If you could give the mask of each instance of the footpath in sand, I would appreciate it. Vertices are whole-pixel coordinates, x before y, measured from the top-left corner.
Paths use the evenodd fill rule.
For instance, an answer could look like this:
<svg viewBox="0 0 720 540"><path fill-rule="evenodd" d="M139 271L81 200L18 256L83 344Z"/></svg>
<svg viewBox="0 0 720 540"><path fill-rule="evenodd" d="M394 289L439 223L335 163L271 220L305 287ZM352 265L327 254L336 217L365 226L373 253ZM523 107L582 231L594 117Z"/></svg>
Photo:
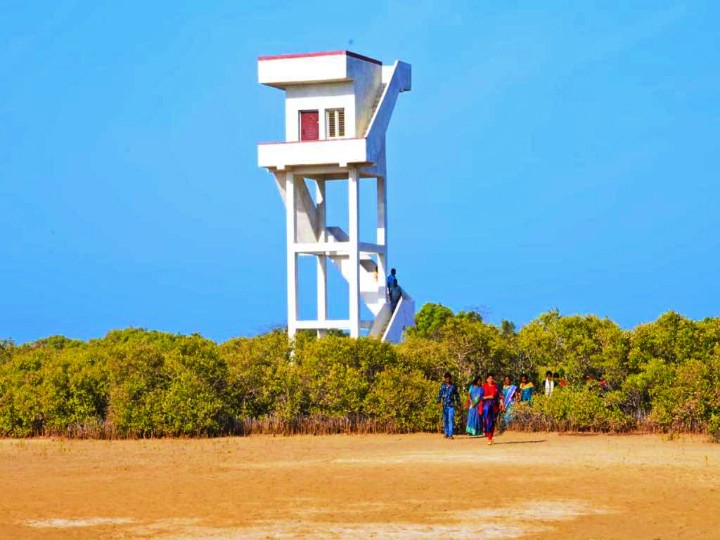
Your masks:
<svg viewBox="0 0 720 540"><path fill-rule="evenodd" d="M578 436L550 434L506 433L490 448L483 439L457 438L450 442L437 435L286 437L259 437L194 440L116 441L0 440L0 538L281 538L298 537L331 538L545 538L628 538L637 539L720 538L720 447L700 437L667 440L659 436Z"/></svg>

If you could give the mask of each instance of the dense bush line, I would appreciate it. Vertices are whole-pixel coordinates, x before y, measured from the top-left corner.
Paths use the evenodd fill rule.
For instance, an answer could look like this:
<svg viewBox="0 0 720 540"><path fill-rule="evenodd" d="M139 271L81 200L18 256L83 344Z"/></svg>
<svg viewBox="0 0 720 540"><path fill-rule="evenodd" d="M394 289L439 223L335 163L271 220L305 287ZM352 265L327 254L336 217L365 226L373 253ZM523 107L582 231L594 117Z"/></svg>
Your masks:
<svg viewBox="0 0 720 540"><path fill-rule="evenodd" d="M517 331L512 323L486 324L476 312L454 313L440 304L424 305L404 343L396 346L369 339L353 340L335 335L320 339L301 333L291 345L283 331L217 344L198 335L183 336L138 329L114 330L102 338L83 342L57 336L18 346L9 341L0 341L0 436L50 434L83 437L213 436L222 434L287 433L408 432L437 430L440 418L434 400L442 373L449 369L463 386L475 375L491 371L517 379L525 372L540 386L540 375L547 369L560 373L569 383L550 397L536 396L532 403L515 406L514 428L532 430L628 431L637 429L676 432L708 433L720 439L720 319L693 321L670 311L651 323L626 331L611 321L593 316L562 316L556 311L546 313Z"/></svg>

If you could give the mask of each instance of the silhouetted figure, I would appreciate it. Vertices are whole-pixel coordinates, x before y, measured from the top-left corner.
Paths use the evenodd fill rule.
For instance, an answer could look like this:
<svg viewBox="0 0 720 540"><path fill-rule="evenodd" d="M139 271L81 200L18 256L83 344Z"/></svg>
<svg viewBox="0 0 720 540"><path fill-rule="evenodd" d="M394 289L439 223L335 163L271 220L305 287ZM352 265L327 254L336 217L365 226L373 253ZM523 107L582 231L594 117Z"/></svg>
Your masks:
<svg viewBox="0 0 720 540"><path fill-rule="evenodd" d="M387 277L386 284L386 296L389 300L390 295L390 291L392 287L397 286L397 280L396 273L397 273L395 268L392 268L390 273Z"/></svg>
<svg viewBox="0 0 720 540"><path fill-rule="evenodd" d="M44 413L40 412L34 420L33 423L33 436L44 436Z"/></svg>
<svg viewBox="0 0 720 540"><path fill-rule="evenodd" d="M551 396L555 388L555 382L553 378L553 372L548 370L546 373L546 377L544 383L544 393L547 397Z"/></svg>
<svg viewBox="0 0 720 540"><path fill-rule="evenodd" d="M396 275L396 269L393 268L390 274L387 278L386 287L386 291L387 299L391 306L391 310L394 312L402 296L402 290L399 285Z"/></svg>

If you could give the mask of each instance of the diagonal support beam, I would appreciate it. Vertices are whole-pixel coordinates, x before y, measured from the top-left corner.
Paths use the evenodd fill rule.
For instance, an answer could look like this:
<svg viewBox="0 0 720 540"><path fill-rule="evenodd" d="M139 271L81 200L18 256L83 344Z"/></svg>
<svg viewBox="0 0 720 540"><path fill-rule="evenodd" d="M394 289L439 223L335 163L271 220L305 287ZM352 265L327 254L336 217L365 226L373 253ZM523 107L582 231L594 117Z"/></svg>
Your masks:
<svg viewBox="0 0 720 540"><path fill-rule="evenodd" d="M297 231L298 241L303 242L315 242L319 240L322 232L321 221L318 215L318 209L311 195L304 178L298 176L294 176L294 185L295 209L297 213ZM273 172L282 199L287 208L287 191L285 179L287 172Z"/></svg>

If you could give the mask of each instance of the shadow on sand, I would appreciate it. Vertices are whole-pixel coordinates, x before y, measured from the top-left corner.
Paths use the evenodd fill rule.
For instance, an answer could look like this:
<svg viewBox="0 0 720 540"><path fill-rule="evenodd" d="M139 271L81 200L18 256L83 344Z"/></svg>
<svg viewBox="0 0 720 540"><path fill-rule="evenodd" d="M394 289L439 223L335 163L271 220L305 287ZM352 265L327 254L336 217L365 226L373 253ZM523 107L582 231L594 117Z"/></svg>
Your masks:
<svg viewBox="0 0 720 540"><path fill-rule="evenodd" d="M494 445L513 445L526 444L543 443L548 441L545 439L540 439L538 440L516 441L496 441L495 440Z"/></svg>

